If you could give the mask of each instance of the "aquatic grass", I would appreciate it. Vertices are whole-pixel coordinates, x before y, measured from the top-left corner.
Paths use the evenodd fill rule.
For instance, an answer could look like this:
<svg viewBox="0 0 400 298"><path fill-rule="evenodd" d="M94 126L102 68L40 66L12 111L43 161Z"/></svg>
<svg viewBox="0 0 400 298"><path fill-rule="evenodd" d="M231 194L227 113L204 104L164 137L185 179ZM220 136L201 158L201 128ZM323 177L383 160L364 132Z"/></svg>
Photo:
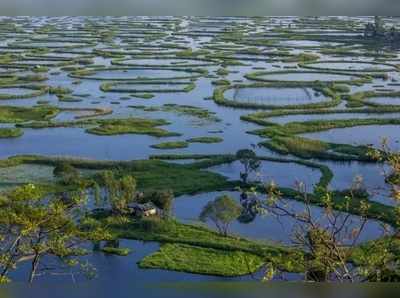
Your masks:
<svg viewBox="0 0 400 298"><path fill-rule="evenodd" d="M245 75L245 78L255 81L266 82L277 82L277 80L265 78L264 76L272 75L287 74L323 74L342 75L349 76L349 72L337 71L330 71L326 70L316 71L307 71L287 70L282 71L264 71L252 72ZM315 81L313 82L332 83L344 84L353 85L361 85L367 83L372 82L372 75L370 74L367 75L365 74L352 73L350 78L346 80L324 81ZM308 82L306 81L290 81L290 83L299 84L303 84Z"/></svg>
<svg viewBox="0 0 400 298"><path fill-rule="evenodd" d="M15 138L19 137L23 135L23 130L22 130L18 128L0 128L0 138Z"/></svg>
<svg viewBox="0 0 400 298"><path fill-rule="evenodd" d="M149 147L156 149L175 149L186 148L189 146L188 142L182 141L174 141L172 142L165 142L157 144L152 145Z"/></svg>
<svg viewBox="0 0 400 298"><path fill-rule="evenodd" d="M326 84L318 82L311 83L307 82L272 82L268 83L239 84L233 85L219 86L214 89L212 98L214 102L220 105L236 108L249 109L265 109L269 110L278 109L316 109L332 107L339 105L341 101L340 95L330 88L330 84ZM325 100L318 102L306 104L273 105L258 103L246 102L227 99L224 95L225 92L231 89L239 89L242 88L311 88L321 93L331 100Z"/></svg>
<svg viewBox="0 0 400 298"><path fill-rule="evenodd" d="M223 139L219 137L211 137L206 136L202 137L196 137L185 140L190 143L204 143L208 144L215 143L219 143L223 141Z"/></svg>
<svg viewBox="0 0 400 298"><path fill-rule="evenodd" d="M101 248L101 251L106 254L122 256L128 256L131 252L132 251L128 248L112 247L110 247L106 246Z"/></svg>
<svg viewBox="0 0 400 298"><path fill-rule="evenodd" d="M250 274L256 272L264 264L264 260L260 257L253 254L240 251L227 251L180 244L165 244L161 246L160 250L142 259L139 263L139 268L146 268L170 270L209 275L230 277Z"/></svg>
<svg viewBox="0 0 400 298"><path fill-rule="evenodd" d="M396 71L400 70L400 68L395 64L381 62L371 61L364 61L342 60L325 60L323 61L312 62L307 62L299 63L299 67L315 70L332 71L358 73L365 73L372 72L370 73L379 72L383 72ZM344 63L351 64L364 64L380 66L386 66L391 68L389 69L374 68L352 69L344 69L332 67L315 66L316 62L318 64L327 64Z"/></svg>
<svg viewBox="0 0 400 298"><path fill-rule="evenodd" d="M241 116L242 120L255 123L261 125L267 126L277 124L268 118L276 117L296 115L321 115L321 121L324 117L324 115L335 114L371 114L369 115L400 112L400 107L386 106L382 105L377 107L359 108L333 109L305 109L293 110L279 109L271 111L261 111Z"/></svg>
<svg viewBox="0 0 400 298"><path fill-rule="evenodd" d="M11 85L0 85L0 100L1 100L22 99L36 97L46 94L49 90L47 86L33 85L29 85L23 84L25 85L17 84L13 84ZM28 91L27 93L21 94L14 94L2 93L2 89L4 89L5 88L12 88L27 89Z"/></svg>
<svg viewBox="0 0 400 298"><path fill-rule="evenodd" d="M0 106L0 123L19 123L29 121L37 121L49 119L53 118L60 112L59 108L50 106L30 107L5 106Z"/></svg>
<svg viewBox="0 0 400 298"><path fill-rule="evenodd" d="M159 137L181 136L179 133L171 132L158 127L160 126L169 125L168 121L161 119L126 118L120 119L88 119L82 120L61 122L43 121L39 121L17 124L18 127L39 129L44 128L80 127L87 127L86 132L91 134L102 135L136 134L141 134Z"/></svg>
<svg viewBox="0 0 400 298"><path fill-rule="evenodd" d="M195 117L201 120L204 120L212 122L219 122L222 120L217 117L215 113L208 110L204 108L189 105L169 104L165 104L161 106L148 106L150 107L136 105L136 106L131 105L130 107L136 109L140 109L147 112L159 112L157 111L170 112L175 113L179 115Z"/></svg>
<svg viewBox="0 0 400 298"><path fill-rule="evenodd" d="M129 219L122 224L111 217L107 216L105 217L101 216L98 220L102 223L107 225L108 229L115 238L133 239L147 241L155 241L168 244L188 245L199 249L204 248L206 253L210 249L220 251L220 254L231 255L231 254L245 256L242 254L236 254L239 252L250 254L260 257L264 262L268 261L272 263L278 268L285 271L296 272L301 271L301 268L296 261L303 257L303 253L291 248L265 242L251 241L244 238L231 236L223 236L216 232L202 226L183 224L171 219L169 220L152 220L153 225L146 225L140 220L135 220ZM187 251L188 254L194 258L193 251ZM253 258L254 261L260 258Z"/></svg>
<svg viewBox="0 0 400 298"><path fill-rule="evenodd" d="M104 92L108 92L129 93L136 97L140 97L140 94L155 93L170 93L189 92L193 90L196 86L194 82L178 81L137 81L135 82L108 82L101 84L100 89ZM141 85L145 86L150 84L153 85L157 85L161 86L166 85L177 86L173 88L150 88L152 87L146 88L141 89L139 88L137 89L133 88L137 85Z"/></svg>
<svg viewBox="0 0 400 298"><path fill-rule="evenodd" d="M150 93L137 93L129 95L132 97L144 99L150 99L154 97L154 95Z"/></svg>
<svg viewBox="0 0 400 298"><path fill-rule="evenodd" d="M269 140L259 143L270 149L278 152L282 154L292 154L304 158L314 158L340 160L348 160L373 161L368 154L369 146L355 146L344 144L329 143L317 140L311 140L297 135L304 133L318 132L338 128L342 128L359 126L378 125L400 125L400 119L379 119L370 118L366 119L351 119L329 120L320 120L300 122L291 122L284 125L273 124L261 129L250 132L263 137L269 138Z"/></svg>
<svg viewBox="0 0 400 298"><path fill-rule="evenodd" d="M72 71L69 76L76 79L82 79L104 81L123 81L128 82L157 81L166 81L188 79L194 79L205 75L209 72L205 69L199 68L185 68L165 67L161 68L153 67L148 67L144 68L138 67L93 67L91 68L81 68L77 70ZM140 76L129 78L111 78L96 76L96 73L103 71L121 71L136 70L168 70L181 72L188 74L180 76L164 78L154 77L140 77Z"/></svg>
<svg viewBox="0 0 400 298"><path fill-rule="evenodd" d="M400 97L400 91L383 92L373 91L360 91L362 92L357 92L353 94L348 95L343 99L347 100L349 105L352 106L358 107L359 106L367 106L379 108L387 107L391 109L397 109L399 105L381 104L367 101L367 99L377 97L392 98L390 97L396 98Z"/></svg>

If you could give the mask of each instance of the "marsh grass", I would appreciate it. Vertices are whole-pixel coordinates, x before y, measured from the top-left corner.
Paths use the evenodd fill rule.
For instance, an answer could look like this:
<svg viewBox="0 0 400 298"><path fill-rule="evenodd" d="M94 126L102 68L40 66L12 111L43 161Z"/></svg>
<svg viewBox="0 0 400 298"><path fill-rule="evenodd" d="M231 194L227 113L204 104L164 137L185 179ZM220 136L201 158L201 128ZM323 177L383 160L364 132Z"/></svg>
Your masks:
<svg viewBox="0 0 400 298"><path fill-rule="evenodd" d="M149 146L155 149L174 149L187 148L189 144L187 143L189 142L181 141L175 141L171 142L165 142L157 144L156 144Z"/></svg>
<svg viewBox="0 0 400 298"><path fill-rule="evenodd" d="M160 250L151 255L146 257L139 262L139 267L144 268L153 268L186 272L200 274L229 277L245 275L256 272L262 266L264 262L262 258L256 255L240 251L229 251L178 244L165 244L161 246Z"/></svg>
<svg viewBox="0 0 400 298"><path fill-rule="evenodd" d="M23 130L19 128L0 128L0 138L15 138L19 137L23 135Z"/></svg>
<svg viewBox="0 0 400 298"><path fill-rule="evenodd" d="M219 143L223 141L223 139L219 137L211 137L205 136L203 137L196 137L188 139L187 138L187 142L192 143L207 143L205 144Z"/></svg>

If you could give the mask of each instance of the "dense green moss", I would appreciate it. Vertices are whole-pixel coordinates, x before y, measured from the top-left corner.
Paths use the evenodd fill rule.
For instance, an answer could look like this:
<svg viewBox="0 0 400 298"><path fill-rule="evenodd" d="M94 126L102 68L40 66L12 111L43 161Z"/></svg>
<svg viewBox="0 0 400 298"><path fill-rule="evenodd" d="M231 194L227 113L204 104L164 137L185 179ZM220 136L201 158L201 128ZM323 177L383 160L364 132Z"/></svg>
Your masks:
<svg viewBox="0 0 400 298"><path fill-rule="evenodd" d="M304 68L316 70L331 71L339 71L357 73L369 72L373 73L375 72L379 72L398 71L399 69L398 65L388 63L369 61L363 62L365 61L342 60L323 60L325 61L310 62L300 63L299 66ZM373 65L377 67L368 67L360 69L344 69L332 67L315 66L316 62L318 64L330 64L334 65L336 63L357 64ZM378 67L380 66L386 66L385 69Z"/></svg>
<svg viewBox="0 0 400 298"><path fill-rule="evenodd" d="M160 111L167 112L171 112L175 113L179 115L195 117L202 120L213 122L220 122L221 120L215 114L215 113L203 108L195 106L187 105L169 104L165 104L161 106L148 106L150 107L142 106L129 106L135 109L140 109L147 112L156 112Z"/></svg>
<svg viewBox="0 0 400 298"><path fill-rule="evenodd" d="M80 127L88 127L85 131L92 134L101 135L135 134L143 134L158 137L179 136L180 134L168 131L157 126L167 125L170 123L162 119L153 119L131 118L126 118L124 119L91 119L74 121L62 122L39 121L21 124L18 124L19 127L32 128L38 129L43 128Z"/></svg>
<svg viewBox="0 0 400 298"><path fill-rule="evenodd" d="M332 83L326 84L318 82L314 83L304 82L272 82L270 83L239 84L219 87L215 88L213 94L213 99L217 104L230 107L250 109L268 109L266 110L275 109L317 109L337 106L341 101L341 97L329 86L334 86ZM310 88L314 89L331 99L319 102L302 104L276 105L271 105L260 103L255 103L242 101L238 101L227 99L224 95L225 92L231 89L239 89L242 88Z"/></svg>
<svg viewBox="0 0 400 298"><path fill-rule="evenodd" d="M239 276L254 273L264 264L264 260L260 257L253 254L240 251L228 251L178 244L165 244L155 253L142 259L139 263L140 268L155 268L201 274L221 276Z"/></svg>
<svg viewBox="0 0 400 298"><path fill-rule="evenodd" d="M0 106L0 123L18 123L28 121L38 121L43 120L50 119L56 116L60 112L59 108L47 106L33 107L31 108L27 107L5 106Z"/></svg>
<svg viewBox="0 0 400 298"><path fill-rule="evenodd" d="M16 84L18 85L1 85L0 88L0 100L21 99L27 98L36 97L43 95L48 91L48 87L46 86L34 85L22 85ZM5 88L13 88L24 89L28 90L27 93L19 94L6 93L2 93L2 89L4 89Z"/></svg>
<svg viewBox="0 0 400 298"><path fill-rule="evenodd" d="M275 125L272 119L268 118L276 117L296 115L304 115L305 117L308 115L321 115L321 119L323 121L324 115L337 114L361 114L376 115L388 113L393 113L400 112L400 106L394 107L396 106L378 106L380 107L366 108L361 108L333 109L307 109L291 110L279 109L271 111L263 111L257 112L250 114L241 116L241 119L247 121L266 126Z"/></svg>
<svg viewBox="0 0 400 298"><path fill-rule="evenodd" d="M196 137L188 139L187 142L192 143L206 143L210 144L213 143L219 143L223 141L223 139L219 137L210 137L204 136L206 137Z"/></svg>
<svg viewBox="0 0 400 298"><path fill-rule="evenodd" d="M128 248L112 247L106 247L108 246L101 248L101 251L107 254L109 254L121 256L126 256L130 254L131 252L132 251Z"/></svg>
<svg viewBox="0 0 400 298"><path fill-rule="evenodd" d="M359 107L364 105L369 106L380 108L384 107L388 107L392 109L396 109L400 106L398 105L382 104L375 102L371 102L367 101L367 99L376 97L391 98L399 98L400 96L400 91L381 92L375 91L361 91L363 92L359 92L346 96L345 98L348 102L348 106L355 107Z"/></svg>
<svg viewBox="0 0 400 298"><path fill-rule="evenodd" d="M103 92L107 92L130 93L138 98L140 94L155 93L168 93L189 92L193 90L196 86L194 82L176 81L169 82L165 81L144 81L140 82L108 82L104 83L99 87ZM161 86L165 85L165 88L160 87L160 88L149 87L147 88L139 88L135 89L135 86L145 86L148 85L157 85ZM171 85L175 88L166 88Z"/></svg>
<svg viewBox="0 0 400 298"><path fill-rule="evenodd" d="M174 141L172 142L165 142L157 144L151 145L152 148L159 149L175 149L184 148L188 147L188 143L184 141Z"/></svg>
<svg viewBox="0 0 400 298"><path fill-rule="evenodd" d="M295 272L301 271L301 266L298 261L302 259L303 255L301 252L282 246L276 244L274 245L263 242L252 241L239 237L223 236L204 227L183 224L173 220L145 220L145 222L139 220L125 219L122 224L117 218L108 217L98 219L103 223L107 225L114 238L134 239L148 241L157 241L163 243L167 243L189 245L194 248L205 248L205 253L210 252L209 249L218 250L216 253L223 253L243 256L245 255L236 253L241 252L261 257L264 262L271 262L280 270ZM142 266L147 263L149 267L153 259L149 258ZM187 258L193 257L193 251L188 251ZM255 261L259 258L253 258ZM163 259L158 259L159 262ZM203 271L206 270L203 266Z"/></svg>
<svg viewBox="0 0 400 298"><path fill-rule="evenodd" d="M250 80L265 82L275 82L279 80L265 78L264 76L272 75L289 74L323 74L342 75L347 76L350 74L342 71L329 71L325 70L317 71L300 71L292 70L294 71L287 70L283 71L262 71L250 73L246 74L245 77ZM352 73L350 78L346 80L327 81L324 83L336 83L354 85L361 85L365 83L368 83L372 81L371 75L367 75L357 74ZM290 81L290 83L294 83L303 84L308 82L306 81ZM317 82L325 82L322 80L320 81L314 81Z"/></svg>
<svg viewBox="0 0 400 298"><path fill-rule="evenodd" d="M400 125L400 120L396 119L376 119L371 118L367 119L352 119L330 120L320 120L301 122L293 122L283 125L274 124L262 129L251 132L253 133L271 139L260 144L264 146L283 154L292 154L304 158L315 158L341 160L353 160L372 161L368 154L369 147L365 146L355 146L344 144L327 143L322 141L314 140L296 136L298 134L323 131L336 128L342 128L369 125Z"/></svg>
<svg viewBox="0 0 400 298"><path fill-rule="evenodd" d="M154 95L150 93L137 93L129 95L132 97L144 99L150 99L154 97Z"/></svg>
<svg viewBox="0 0 400 298"><path fill-rule="evenodd" d="M0 138L14 138L19 137L23 135L23 130L22 130L18 128L0 128Z"/></svg>

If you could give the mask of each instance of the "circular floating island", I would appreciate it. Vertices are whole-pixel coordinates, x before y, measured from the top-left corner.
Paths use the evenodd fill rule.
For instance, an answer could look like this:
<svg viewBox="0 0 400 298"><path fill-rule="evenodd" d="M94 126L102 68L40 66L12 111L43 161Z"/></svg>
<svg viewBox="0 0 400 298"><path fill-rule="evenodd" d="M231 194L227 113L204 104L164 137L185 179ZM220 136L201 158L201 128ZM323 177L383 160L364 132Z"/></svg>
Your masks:
<svg viewBox="0 0 400 298"><path fill-rule="evenodd" d="M367 72L382 72L395 71L399 71L399 68L395 64L376 62L370 61L372 62L354 61L319 61L317 62L302 63L298 65L305 68L317 70L340 71L344 71Z"/></svg>
<svg viewBox="0 0 400 298"><path fill-rule="evenodd" d="M0 100L18 99L35 97L40 96L44 94L48 91L48 87L47 86L31 85L3 85L5 86L0 86Z"/></svg>
<svg viewBox="0 0 400 298"><path fill-rule="evenodd" d="M173 57L163 57L157 58L151 57L153 58L137 58L123 59L113 60L112 63L114 65L124 66L147 67L197 67L212 66L217 64L215 62L207 59L189 59L185 58L185 59Z"/></svg>
<svg viewBox="0 0 400 298"><path fill-rule="evenodd" d="M292 70L294 71L271 71L273 72L263 71L246 74L245 77L250 80L260 81L267 82L288 82L292 83L297 82L302 83L321 82L325 82L355 84L366 83L372 80L368 76L360 74L352 74L334 71L298 71Z"/></svg>
<svg viewBox="0 0 400 298"><path fill-rule="evenodd" d="M188 79L196 78L204 74L204 70L173 68L165 68L167 67L159 68L155 67L143 68L129 67L131 68L123 67L109 67L107 68L83 69L73 72L69 75L74 78L85 79L111 81L129 81L152 80L165 80Z"/></svg>
<svg viewBox="0 0 400 298"><path fill-rule="evenodd" d="M195 84L192 82L183 81L167 82L158 82L153 80L149 82L108 82L101 84L100 89L104 92L134 93L168 93L185 92L189 92L195 88Z"/></svg>
<svg viewBox="0 0 400 298"><path fill-rule="evenodd" d="M55 49L62 48L60 49L67 48L80 48L88 46L90 46L90 44L84 43L80 43L57 41L29 41L31 42L21 43L15 43L9 44L9 48L24 49L29 49L46 48Z"/></svg>
<svg viewBox="0 0 400 298"><path fill-rule="evenodd" d="M371 97L365 99L365 102L371 104L379 106L386 106L384 105L390 106L394 105L396 106L400 106L400 95L396 97L381 96Z"/></svg>
<svg viewBox="0 0 400 298"><path fill-rule="evenodd" d="M244 88L235 88L227 90L224 95L228 100L245 103L257 104L261 104L275 106L300 105L328 101L331 99L325 96L321 92L311 88L305 87L246 87Z"/></svg>
<svg viewBox="0 0 400 298"><path fill-rule="evenodd" d="M305 82L306 83L278 82L269 82L271 83L241 84L224 86L214 90L213 98L216 103L222 105L240 108L259 109L281 109L315 108L332 107L338 105L341 100L339 95L332 89L317 83Z"/></svg>
<svg viewBox="0 0 400 298"><path fill-rule="evenodd" d="M349 144L354 146L365 145L371 146L375 148L380 148L382 143L383 139L387 138L388 145L393 150L400 150L400 139L399 134L400 124L393 124L391 125L365 125L342 128L334 128L329 130L302 134L301 136L304 137L329 143Z"/></svg>

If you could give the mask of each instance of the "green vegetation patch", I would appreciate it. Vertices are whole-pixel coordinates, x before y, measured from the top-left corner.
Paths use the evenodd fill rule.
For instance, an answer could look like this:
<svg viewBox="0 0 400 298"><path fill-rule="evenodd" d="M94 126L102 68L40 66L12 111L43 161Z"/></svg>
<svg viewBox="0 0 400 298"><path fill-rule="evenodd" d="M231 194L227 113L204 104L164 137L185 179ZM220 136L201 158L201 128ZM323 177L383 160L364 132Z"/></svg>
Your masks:
<svg viewBox="0 0 400 298"><path fill-rule="evenodd" d="M15 138L19 137L23 135L23 130L19 128L0 128L0 138Z"/></svg>
<svg viewBox="0 0 400 298"><path fill-rule="evenodd" d="M221 175L203 170L205 168L228 160L225 156L216 158L216 161L212 161L205 164L187 165L182 165L164 162L159 160L138 160L122 162L123 161L106 161L92 160L73 158L45 157L34 155L22 155L0 160L0 168L7 168L26 164L45 165L54 167L66 162L80 171L87 171L89 175L82 175L90 178L97 179L96 174L90 171L110 170L114 170L122 174L134 176L137 180L138 188L142 191L152 191L169 189L173 191L176 196L201 192L219 190L234 189L234 184Z"/></svg>
<svg viewBox="0 0 400 298"><path fill-rule="evenodd" d="M300 122L291 122L284 125L273 124L262 129L251 132L251 133L271 139L260 144L266 147L282 154L292 154L304 158L315 158L341 160L352 160L371 161L371 157L368 155L369 147L361 145L355 146L344 144L329 143L317 140L312 140L297 136L298 134L315 132L328 130L336 128L341 128L370 125L400 125L400 119L379 119L370 118L366 119L355 119L325 120L320 120Z"/></svg>
<svg viewBox="0 0 400 298"><path fill-rule="evenodd" d="M364 61L342 60L324 60L326 61L308 62L300 63L299 66L304 68L317 70L332 71L355 72L353 73L362 72L379 72L398 71L399 67L397 65L388 63L369 61ZM324 67L325 63L327 65L332 64L330 65L341 64L346 64L353 65L351 64L366 65L371 65L373 66L357 69L352 69L349 67L348 69L344 68L337 68L330 66ZM315 66L315 64L319 64L322 66ZM378 68L384 66L386 68Z"/></svg>
<svg viewBox="0 0 400 298"><path fill-rule="evenodd" d="M28 121L39 121L43 120L50 119L56 116L60 112L59 108L47 106L33 107L28 107L6 106L0 106L0 123L18 123Z"/></svg>
<svg viewBox="0 0 400 298"><path fill-rule="evenodd" d="M359 92L346 96L345 98L348 102L347 106L354 107L359 107L364 105L368 106L377 107L389 107L394 108L399 107L399 105L381 104L380 103L367 101L367 99L372 98L378 97L387 98L396 98L400 97L400 92L398 91L387 92L367 91L361 91L363 92Z"/></svg>
<svg viewBox="0 0 400 298"><path fill-rule="evenodd" d="M215 103L225 106L237 108L254 109L316 109L337 106L341 101L341 96L334 91L335 83L307 82L271 82L269 83L237 84L237 85L220 86L215 88L212 97ZM225 92L231 89L238 89L242 88L311 88L321 93L331 99L318 102L301 104L283 105L271 105L260 103L231 100L224 96Z"/></svg>
<svg viewBox="0 0 400 298"><path fill-rule="evenodd" d="M212 122L219 122L222 120L217 117L215 113L203 108L189 105L167 104L160 106L148 106L150 107L142 106L130 106L131 108L140 109L147 112L160 112L158 111L166 112L170 112L175 113L179 115L196 117L201 120L204 120Z"/></svg>
<svg viewBox="0 0 400 298"><path fill-rule="evenodd" d="M159 149L172 149L187 148L189 144L187 143L189 142L181 141L175 141L171 142L165 142L157 144L151 145L152 148Z"/></svg>
<svg viewBox="0 0 400 298"><path fill-rule="evenodd" d="M100 248L103 253L115 255L122 256L126 256L130 254L131 252L132 251L128 248L110 247L105 246L107 247Z"/></svg>
<svg viewBox="0 0 400 298"><path fill-rule="evenodd" d="M321 119L323 119L324 115L335 114L370 114L368 115L400 112L400 106L378 106L380 107L366 108L358 108L336 109L317 109L307 110L303 109L299 110L285 110L261 111L241 116L241 119L246 121L255 123L260 125L269 126L277 124L273 122L268 118L275 117L297 115L321 115Z"/></svg>
<svg viewBox="0 0 400 298"><path fill-rule="evenodd" d="M164 67L160 68L154 67L96 67L89 68L82 68L72 71L69 75L70 77L78 79L84 79L104 81L126 81L133 82L154 81L165 81L163 82L185 79L194 79L202 76L208 73L207 69L195 68L184 68ZM133 75L131 78L121 77L107 77L95 75L98 73L104 71L110 72L117 71L121 71L126 72L130 70L149 70L170 71L181 72L182 75L170 77L151 77L137 76Z"/></svg>
<svg viewBox="0 0 400 298"><path fill-rule="evenodd" d="M161 119L124 118L126 119L90 119L75 121L59 122L43 121L39 121L21 124L18 124L19 127L32 128L38 129L43 128L73 127L88 127L85 132L98 135L108 135L131 134L141 134L159 137L180 136L180 133L170 132L157 126L169 125L168 121Z"/></svg>
<svg viewBox="0 0 400 298"><path fill-rule="evenodd" d="M192 143L205 143L209 144L210 143L219 143L223 141L223 139L219 137L209 137L205 136L203 137L196 137L188 139L187 142Z"/></svg>
<svg viewBox="0 0 400 298"><path fill-rule="evenodd" d="M129 95L132 97L144 99L150 99L154 97L154 95L150 93L137 93Z"/></svg>
<svg viewBox="0 0 400 298"><path fill-rule="evenodd" d="M315 82L336 83L354 85L363 85L361 84L372 82L372 78L371 75L357 74L352 73L351 76L348 72L338 71L329 71L325 70L317 71L305 71L287 70L282 71L259 71L246 74L245 77L250 80L265 82L276 82L281 80L268 78L268 76L278 75L293 74L313 74L330 75L328 74L334 75L345 76L349 79L342 79L325 81L321 80L307 81L298 81L292 80L287 82L294 83L303 84L309 82Z"/></svg>
<svg viewBox="0 0 400 298"><path fill-rule="evenodd" d="M165 244L155 253L146 257L138 263L141 268L155 268L201 274L230 277L231 276L239 276L249 274L257 271L264 263L262 258L253 254L240 251L228 251L178 244Z"/></svg>
<svg viewBox="0 0 400 298"><path fill-rule="evenodd" d="M271 263L280 270L292 272L300 272L302 268L299 268L299 260L303 258L303 253L293 249L275 244L271 244L264 242L251 241L240 237L224 236L205 227L183 224L171 219L149 219L137 220L129 218L124 218L109 216L99 216L96 221L106 225L112 236L116 239L122 239L120 238L148 241L155 241L163 243L181 244L188 245L206 249L205 253L210 249L217 250L217 253L229 255L232 253L242 252L261 257L266 262ZM193 252L187 250L188 256L194 257ZM253 258L254 261L259 259Z"/></svg>
<svg viewBox="0 0 400 298"><path fill-rule="evenodd" d="M19 85L1 85L0 88L0 100L20 99L36 97L46 94L48 91L48 87L46 86L34 85L21 85L17 84ZM16 89L29 90L26 92L16 94L12 91L7 91L9 90L13 90Z"/></svg>
<svg viewBox="0 0 400 298"><path fill-rule="evenodd" d="M168 93L189 92L193 90L196 86L194 82L176 81L169 82L165 81L141 81L143 82L138 81L136 82L108 82L101 84L100 89L104 92L112 92L137 94L156 93ZM135 86L144 86L148 88L135 88ZM173 86L172 88L169 86Z"/></svg>

